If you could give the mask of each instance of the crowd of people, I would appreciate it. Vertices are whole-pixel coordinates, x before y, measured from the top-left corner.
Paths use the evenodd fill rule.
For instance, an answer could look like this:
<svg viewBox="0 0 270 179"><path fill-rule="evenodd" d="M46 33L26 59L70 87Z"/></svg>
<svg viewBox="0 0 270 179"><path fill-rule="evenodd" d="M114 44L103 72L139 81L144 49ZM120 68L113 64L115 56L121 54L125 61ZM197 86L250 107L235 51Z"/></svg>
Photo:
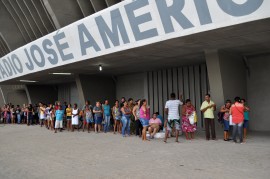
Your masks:
<svg viewBox="0 0 270 179"><path fill-rule="evenodd" d="M112 130L114 134L118 133L125 137L134 134L142 138L143 142L154 138L157 133L164 130L165 134L164 142L166 143L169 136L174 135L177 143L180 130L185 134L186 140L190 140L194 139L197 126L198 119L195 108L190 99L183 101L181 94L177 100L175 93L171 93L170 98L165 105L165 112L168 117L164 120L162 116L157 112L150 114L150 109L146 99L139 99L134 102L132 98L126 100L123 96L120 102L116 99L112 108L106 99L103 104L98 100L92 107L87 99L84 106L80 109L76 103L72 105L65 102L63 104L59 101L54 104L48 104L40 103L34 106L32 104L20 106L20 105L15 106L11 104L4 105L1 109L1 122L15 124L39 125L55 132L60 132L64 129L68 131L74 132L74 130L80 131L81 128L84 133L85 129L89 134L91 130L98 134L102 131L106 133ZM236 143L237 133L242 144L246 138L250 109L246 104L246 100L236 97L233 103L229 100L222 106L218 114L218 121L224 126L224 141L230 141L230 133L232 136L232 140ZM205 94L205 100L201 106L200 110L203 114L205 127L206 140L210 140L210 132L212 140L216 140L215 123L215 118L214 111L216 111L216 105L211 99L209 94ZM182 105L181 110L178 109ZM149 135L147 137L147 130Z"/></svg>

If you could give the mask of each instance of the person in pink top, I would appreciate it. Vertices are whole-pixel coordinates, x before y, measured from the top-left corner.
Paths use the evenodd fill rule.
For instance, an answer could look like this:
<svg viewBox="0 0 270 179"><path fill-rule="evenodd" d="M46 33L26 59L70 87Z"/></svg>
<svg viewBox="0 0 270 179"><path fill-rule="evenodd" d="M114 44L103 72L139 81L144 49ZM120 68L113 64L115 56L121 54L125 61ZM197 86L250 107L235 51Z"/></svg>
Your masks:
<svg viewBox="0 0 270 179"><path fill-rule="evenodd" d="M236 136L238 130L238 133L240 140L241 145L243 142L242 129L244 118L244 112L245 108L241 101L240 97L235 97L235 103L231 106L230 111L231 116L232 114L233 130L233 140L236 144L237 143Z"/></svg>
<svg viewBox="0 0 270 179"><path fill-rule="evenodd" d="M147 102L144 98L140 103L140 120L142 124L143 128L142 133L142 139L143 141L147 141L146 134L147 127L149 126L150 114L150 109L148 105L147 107Z"/></svg>
<svg viewBox="0 0 270 179"><path fill-rule="evenodd" d="M157 114L153 114L153 117L150 119L149 124L148 130L150 134L150 138L153 139L156 133L159 131L160 127L162 124L161 120L158 118L157 119Z"/></svg>

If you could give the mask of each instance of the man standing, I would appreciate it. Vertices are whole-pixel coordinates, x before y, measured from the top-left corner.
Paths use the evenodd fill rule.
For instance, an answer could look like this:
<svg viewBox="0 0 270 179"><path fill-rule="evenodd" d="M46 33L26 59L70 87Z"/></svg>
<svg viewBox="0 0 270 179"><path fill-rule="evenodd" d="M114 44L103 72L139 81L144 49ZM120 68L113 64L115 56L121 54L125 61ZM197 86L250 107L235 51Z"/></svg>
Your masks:
<svg viewBox="0 0 270 179"><path fill-rule="evenodd" d="M175 99L176 97L175 93L171 93L170 97L171 99L166 102L165 107L165 112L168 116L168 119L165 121L164 126L165 130L166 128L166 132L164 141L166 144L169 132L171 132L174 127L175 127L176 138L176 142L179 142L178 139L180 127L180 123L179 106L182 105L183 105L182 99L182 95L180 95L180 100Z"/></svg>
<svg viewBox="0 0 270 179"><path fill-rule="evenodd" d="M209 140L210 138L210 132L209 127L211 127L211 132L212 140L216 140L215 127L214 112L216 109L216 105L210 98L210 94L206 94L205 96L205 100L202 104L200 109L203 114L205 122L206 138L206 140Z"/></svg>
<svg viewBox="0 0 270 179"><path fill-rule="evenodd" d="M106 133L110 131L110 114L111 116L109 101L107 100L105 100L105 104L103 105L103 109L104 113L103 114L103 118L105 122L104 128L104 132Z"/></svg>

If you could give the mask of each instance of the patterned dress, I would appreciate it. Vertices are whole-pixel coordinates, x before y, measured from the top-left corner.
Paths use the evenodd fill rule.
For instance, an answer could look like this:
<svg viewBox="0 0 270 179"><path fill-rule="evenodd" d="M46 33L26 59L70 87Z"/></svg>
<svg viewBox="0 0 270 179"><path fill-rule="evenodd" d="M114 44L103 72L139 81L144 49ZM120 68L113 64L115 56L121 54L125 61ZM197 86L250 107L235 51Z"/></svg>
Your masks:
<svg viewBox="0 0 270 179"><path fill-rule="evenodd" d="M193 125L191 124L190 123L189 119L187 115L182 115L182 131L185 132L195 132L196 130L196 126L194 123ZM190 114L189 115L193 113L195 110L196 109L192 106L188 107L189 106L185 106L186 110L186 113Z"/></svg>

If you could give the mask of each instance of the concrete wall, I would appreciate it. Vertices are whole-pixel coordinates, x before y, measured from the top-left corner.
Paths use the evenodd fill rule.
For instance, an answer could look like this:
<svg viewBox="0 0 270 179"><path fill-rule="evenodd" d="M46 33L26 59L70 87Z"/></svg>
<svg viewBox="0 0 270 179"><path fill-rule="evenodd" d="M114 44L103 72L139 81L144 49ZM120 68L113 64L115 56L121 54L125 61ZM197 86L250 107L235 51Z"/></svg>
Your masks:
<svg viewBox="0 0 270 179"><path fill-rule="evenodd" d="M249 58L248 63L248 65L250 69L249 74L247 80L248 104L251 108L250 119L250 129L256 131L270 131L270 124L269 115L270 107L269 103L270 99L270 79L269 81L270 75L270 54L266 55L264 55L256 57Z"/></svg>
<svg viewBox="0 0 270 179"><path fill-rule="evenodd" d="M15 105L19 105L22 106L23 104L27 104L28 102L27 96L25 90L15 90L10 92L9 92L6 97L6 100L10 102Z"/></svg>
<svg viewBox="0 0 270 179"><path fill-rule="evenodd" d="M116 87L116 98L119 100L123 97L127 98L125 99L131 98L135 99L133 100L141 99L145 98L144 91L144 79L146 76L146 74L144 73L138 73L134 74L118 76L117 78Z"/></svg>
<svg viewBox="0 0 270 179"><path fill-rule="evenodd" d="M25 85L1 85L0 94L0 105L2 106L6 103L11 103L15 105L20 105L24 104L29 103L29 102L25 88Z"/></svg>
<svg viewBox="0 0 270 179"><path fill-rule="evenodd" d="M31 101L32 104L36 104L40 102L49 103L53 103L57 100L58 96L58 91L56 86L46 85L27 85L27 89L29 93Z"/></svg>
<svg viewBox="0 0 270 179"><path fill-rule="evenodd" d="M224 104L225 100L229 99L233 100L237 95L243 98L247 98L246 72L246 68L242 57L238 55L222 51L210 51L206 53L206 58L208 74L209 78L210 88L209 92L212 96L212 100L217 104L218 108Z"/></svg>
<svg viewBox="0 0 270 179"><path fill-rule="evenodd" d="M243 57L235 54L233 54L226 52L220 52L219 56L220 58L220 63L222 78L223 90L224 96L224 100L229 99L233 100L236 96L240 96L242 98L246 98L247 96L247 90L246 71L246 67L244 63Z"/></svg>
<svg viewBox="0 0 270 179"><path fill-rule="evenodd" d="M83 103L83 101L81 102L79 98L79 95L76 83L75 82L73 83L67 83L58 85L58 100L62 102L62 103L64 102L71 103L73 105L75 103L79 104Z"/></svg>
<svg viewBox="0 0 270 179"><path fill-rule="evenodd" d="M85 100L89 100L90 104L94 105L96 101L99 101L104 102L105 99L108 99L110 104L114 104L114 100L116 99L116 87L115 82L112 77L99 76L91 75L80 75L76 77L76 82L78 90L80 101L80 106L82 106L83 105Z"/></svg>

